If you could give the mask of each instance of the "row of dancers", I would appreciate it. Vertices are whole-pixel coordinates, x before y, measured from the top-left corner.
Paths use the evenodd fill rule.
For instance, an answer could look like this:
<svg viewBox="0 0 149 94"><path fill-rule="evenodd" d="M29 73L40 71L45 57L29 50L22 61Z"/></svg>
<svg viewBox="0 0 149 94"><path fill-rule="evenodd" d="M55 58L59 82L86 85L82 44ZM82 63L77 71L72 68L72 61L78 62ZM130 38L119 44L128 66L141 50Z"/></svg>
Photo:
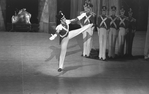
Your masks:
<svg viewBox="0 0 149 94"><path fill-rule="evenodd" d="M99 59L104 60L106 60L108 56L108 58L115 58L116 53L115 48L116 50L116 42L118 46L118 51L117 53L118 57L124 57L124 55L130 57L132 57L132 51L133 41L136 30L136 19L132 17L133 13L131 8L130 8L128 13L128 17L125 16L125 11L123 7L120 10L120 14L118 17L116 14L116 7L114 6L111 7L111 11L112 15L108 16L106 15L107 7L105 6L104 5L102 9L102 13L98 18L98 22L97 29L98 27L99 44ZM106 57L106 49L108 49L108 54ZM124 52L124 47L126 47L126 52Z"/></svg>
<svg viewBox="0 0 149 94"><path fill-rule="evenodd" d="M82 33L83 37L83 47L82 56L86 57L90 57L91 50L93 47L93 38L92 40L93 32L93 31L96 25L97 27L99 39L99 56L98 54L99 59L104 60L108 59L107 58L106 55L107 39L109 39L109 44L108 42L109 47L108 52L108 57L114 58L115 56L115 48L117 37L118 39L118 54L119 56L123 56L124 54L124 44L126 39L127 48L126 53L127 54L131 55L132 45L132 43L134 35L136 28L134 23L137 21L132 17L132 10L129 11L130 17L127 17L124 15L125 11L123 8L120 11L120 16L116 16L116 7L114 6L111 7L112 13L112 15L111 16L107 16L106 11L107 11L107 7L105 6L102 7L102 13L98 18L97 25L95 23L95 19L94 19L96 15L93 11L92 13L93 4L92 6L91 2L85 2L84 6L83 4L84 10L85 11L81 11L79 16L75 18L70 20L66 19L64 14L60 11L57 16L57 18L60 22L60 24L56 27L56 31L55 34L51 34L50 40L53 40L59 35L61 39L61 49L59 61L59 65L58 72L64 71L63 70L64 62L66 54L67 48L67 47L69 40L78 35ZM69 24L74 23L74 22L78 22L80 24L81 28L69 31ZM130 26L130 23L133 23L133 25ZM133 38L132 36L133 34ZM127 35L127 39L126 37Z"/></svg>

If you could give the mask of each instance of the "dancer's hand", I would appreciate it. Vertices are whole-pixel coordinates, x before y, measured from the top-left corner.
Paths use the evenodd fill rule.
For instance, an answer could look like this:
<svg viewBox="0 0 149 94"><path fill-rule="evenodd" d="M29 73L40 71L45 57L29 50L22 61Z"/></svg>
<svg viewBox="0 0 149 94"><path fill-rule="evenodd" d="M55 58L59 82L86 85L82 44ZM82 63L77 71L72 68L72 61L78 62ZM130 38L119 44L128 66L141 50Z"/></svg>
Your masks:
<svg viewBox="0 0 149 94"><path fill-rule="evenodd" d="M48 39L53 40L57 37L57 34L51 34L51 37Z"/></svg>

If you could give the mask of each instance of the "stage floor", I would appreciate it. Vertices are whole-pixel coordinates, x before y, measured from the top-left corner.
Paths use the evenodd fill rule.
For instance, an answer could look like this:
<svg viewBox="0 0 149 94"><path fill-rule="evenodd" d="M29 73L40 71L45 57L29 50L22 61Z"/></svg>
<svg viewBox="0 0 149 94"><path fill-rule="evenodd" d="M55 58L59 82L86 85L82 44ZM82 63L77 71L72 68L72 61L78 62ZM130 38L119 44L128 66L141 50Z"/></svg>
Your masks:
<svg viewBox="0 0 149 94"><path fill-rule="evenodd" d="M80 35L69 41L67 55L65 61L64 70L61 74L57 72L58 64L58 59L60 50L59 39L57 38L53 41L49 41L50 34L43 33L19 32L0 32L0 94L149 94L149 61L143 60L143 55L145 39L145 32L137 32L134 40L133 51L134 59L126 59L128 58L123 59L103 61L81 57L82 51L82 36ZM93 41L94 39L94 47L98 49L98 38L97 33L95 31Z"/></svg>

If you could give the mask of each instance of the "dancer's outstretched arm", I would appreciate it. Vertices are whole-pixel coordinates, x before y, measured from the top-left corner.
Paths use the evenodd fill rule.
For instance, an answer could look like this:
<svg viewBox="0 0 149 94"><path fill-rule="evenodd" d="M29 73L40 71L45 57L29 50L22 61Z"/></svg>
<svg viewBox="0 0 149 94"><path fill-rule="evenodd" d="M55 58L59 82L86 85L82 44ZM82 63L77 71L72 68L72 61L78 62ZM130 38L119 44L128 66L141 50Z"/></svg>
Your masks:
<svg viewBox="0 0 149 94"><path fill-rule="evenodd" d="M71 23L74 23L80 20L87 15L85 14L87 13L82 13L82 14L73 19L70 20Z"/></svg>
<svg viewBox="0 0 149 94"><path fill-rule="evenodd" d="M51 34L51 37L48 39L53 40L57 37L57 36L56 32L55 34Z"/></svg>
<svg viewBox="0 0 149 94"><path fill-rule="evenodd" d="M62 28L61 29L61 25L59 25L56 27L56 31L55 34L51 34L51 37L48 39L53 40L57 37L57 35Z"/></svg>
<svg viewBox="0 0 149 94"><path fill-rule="evenodd" d="M94 25L93 24L89 24L84 26L83 27L78 29L72 30L69 32L68 38L71 39L75 37L83 32L89 28L90 28Z"/></svg>

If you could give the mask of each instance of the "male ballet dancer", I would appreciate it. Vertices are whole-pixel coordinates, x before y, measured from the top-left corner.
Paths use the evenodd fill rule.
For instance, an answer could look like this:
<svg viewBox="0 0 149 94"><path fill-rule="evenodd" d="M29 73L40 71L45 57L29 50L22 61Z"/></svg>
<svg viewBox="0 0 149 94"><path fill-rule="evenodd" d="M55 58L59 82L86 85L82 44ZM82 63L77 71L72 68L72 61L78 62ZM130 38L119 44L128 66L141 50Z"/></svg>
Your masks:
<svg viewBox="0 0 149 94"><path fill-rule="evenodd" d="M99 56L98 54L99 59L105 61L106 59L106 52L107 38L108 34L107 36L108 32L107 34L110 24L110 20L107 16L106 14L107 8L106 6L102 6L102 13L98 18L98 29L99 43Z"/></svg>
<svg viewBox="0 0 149 94"><path fill-rule="evenodd" d="M111 8L112 15L110 17L110 23L109 36L109 43L108 47L109 45L108 57L111 58L115 58L115 51L116 41L118 36L118 32L119 24L118 26L119 22L119 19L116 15L116 8L117 7L113 6Z"/></svg>
<svg viewBox="0 0 149 94"><path fill-rule="evenodd" d="M58 15L57 14L57 19L60 20L60 24L56 27L56 31L55 34L51 34L51 37L48 39L53 40L57 37L57 35L58 33L61 38L62 38L61 43L61 50L60 54L59 65L58 72L61 72L63 70L64 60L66 55L67 47L69 40L80 34L86 30L86 29L91 28L92 24L90 24L86 25L81 28L74 30L69 31L69 24L72 22L81 20L83 16L84 18L85 14L77 17L76 19L68 20L65 18L64 14L60 11Z"/></svg>
<svg viewBox="0 0 149 94"><path fill-rule="evenodd" d="M136 19L132 17L133 13L131 8L130 7L128 14L128 33L126 35L126 56L131 57L132 57L132 52L133 40L135 35L136 29Z"/></svg>
<svg viewBox="0 0 149 94"><path fill-rule="evenodd" d="M84 10L85 11L81 11L80 14L80 15L84 14L82 15L86 14L85 15L80 21L80 26L82 27L88 24L94 23L95 22L94 17L95 19L95 14L96 13L92 12L92 8L93 6L90 1L86 1L84 5L83 4ZM90 27L92 28L89 28L81 34L83 34L83 51L82 56L89 57L90 55L90 53L93 45L92 41L93 42L92 40L93 30L94 27Z"/></svg>

